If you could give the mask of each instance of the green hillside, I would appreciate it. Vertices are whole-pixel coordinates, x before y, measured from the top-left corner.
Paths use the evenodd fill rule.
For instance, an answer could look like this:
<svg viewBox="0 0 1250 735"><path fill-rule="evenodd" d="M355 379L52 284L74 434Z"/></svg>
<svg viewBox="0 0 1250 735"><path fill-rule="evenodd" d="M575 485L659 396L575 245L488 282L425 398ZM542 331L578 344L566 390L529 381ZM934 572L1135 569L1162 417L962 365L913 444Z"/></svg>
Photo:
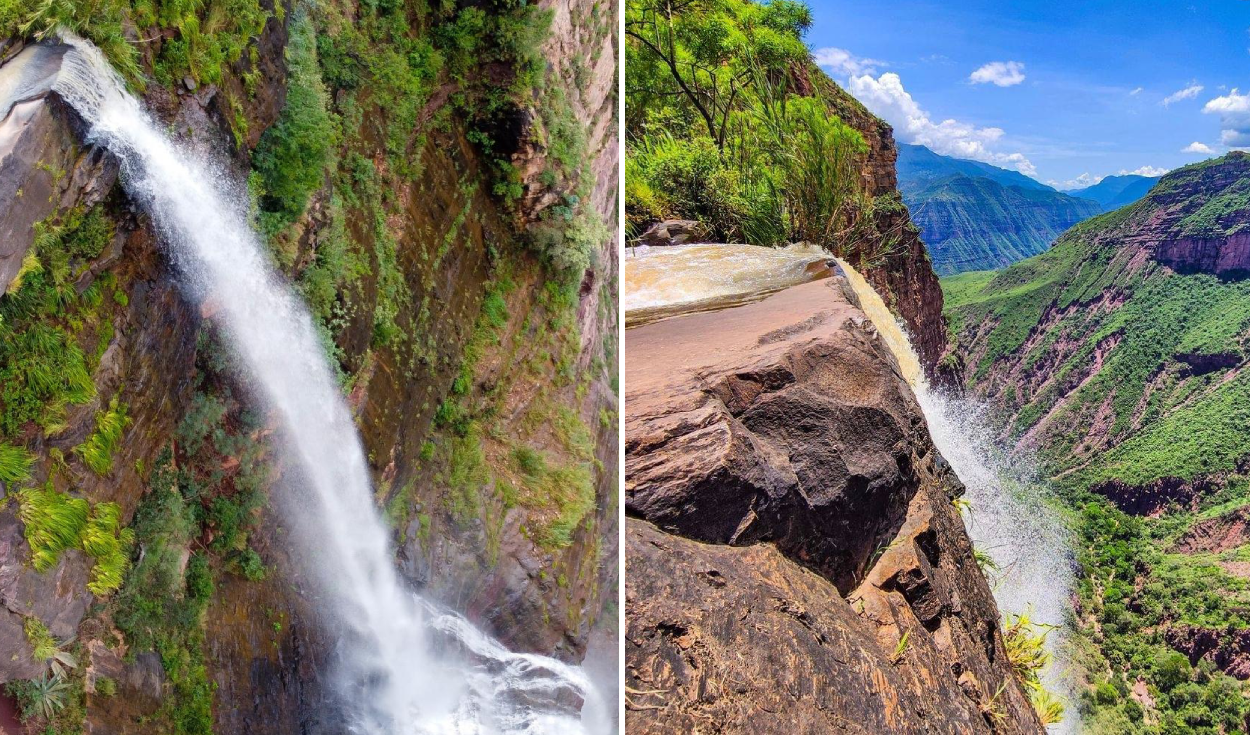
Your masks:
<svg viewBox="0 0 1250 735"><path fill-rule="evenodd" d="M1237 267L1237 245L1227 239L1249 224L1250 158L1237 153L1170 173L1141 201L1074 226L1048 251L998 272L965 273L943 280L948 324L964 358L967 387L997 408L1003 435L1035 450L1068 503L1083 540L1077 621L1089 687L1083 703L1090 732L1222 733L1246 731L1247 650L1237 631L1250 624L1250 537L1235 522L1250 504L1250 371L1246 370L1246 339L1250 332L1250 282ZM1129 692L1140 679L1149 699Z"/></svg>
<svg viewBox="0 0 1250 735"><path fill-rule="evenodd" d="M921 188L903 188L903 196L929 250L935 270L939 275L1002 267L1044 251L1057 236L1072 225L1101 211L1097 203L1071 197L1044 187L1006 186L988 177L957 174L932 181Z"/></svg>

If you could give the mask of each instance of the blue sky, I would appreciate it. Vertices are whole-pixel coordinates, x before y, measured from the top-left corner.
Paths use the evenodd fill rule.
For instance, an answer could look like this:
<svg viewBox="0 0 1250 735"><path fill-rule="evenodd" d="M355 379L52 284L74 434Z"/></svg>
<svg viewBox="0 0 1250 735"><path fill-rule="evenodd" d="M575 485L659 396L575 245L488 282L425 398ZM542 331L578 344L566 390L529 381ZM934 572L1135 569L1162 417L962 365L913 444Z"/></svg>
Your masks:
<svg viewBox="0 0 1250 735"><path fill-rule="evenodd" d="M869 0L811 0L814 23L806 38L826 72L894 126L898 140L923 143L940 153L990 162L1065 188L1088 184L1105 175L1134 171L1156 173L1250 144L1250 0L1212 0L1203 3L1144 1L1057 2L998 0Z"/></svg>

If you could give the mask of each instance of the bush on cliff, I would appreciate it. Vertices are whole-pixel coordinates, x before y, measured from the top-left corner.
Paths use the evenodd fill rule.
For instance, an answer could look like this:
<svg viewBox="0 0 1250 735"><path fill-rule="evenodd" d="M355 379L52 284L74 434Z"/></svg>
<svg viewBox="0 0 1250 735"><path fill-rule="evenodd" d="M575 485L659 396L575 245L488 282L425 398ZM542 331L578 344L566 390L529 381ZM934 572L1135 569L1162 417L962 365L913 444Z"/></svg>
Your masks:
<svg viewBox="0 0 1250 735"><path fill-rule="evenodd" d="M308 13L300 11L292 20L288 45L285 52L288 66L287 100L278 122L264 133L255 151L253 163L262 180L264 193L261 199L261 229L271 237L300 217L307 206L310 195L326 181L326 168L331 164L337 131L334 119L328 111L328 99L317 60L315 30Z"/></svg>

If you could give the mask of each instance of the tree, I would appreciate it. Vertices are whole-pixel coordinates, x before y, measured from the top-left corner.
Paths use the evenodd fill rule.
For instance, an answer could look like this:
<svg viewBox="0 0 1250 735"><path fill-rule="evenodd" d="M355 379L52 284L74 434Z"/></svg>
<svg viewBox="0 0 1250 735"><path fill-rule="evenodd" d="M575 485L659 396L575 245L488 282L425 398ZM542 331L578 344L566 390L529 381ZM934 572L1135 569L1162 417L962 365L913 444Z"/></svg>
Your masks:
<svg viewBox="0 0 1250 735"><path fill-rule="evenodd" d="M757 66L772 74L783 75L792 63L805 62L809 54L802 37L812 20L808 6L794 0L777 0L764 4L741 0L631 0L626 7L627 64L631 100L627 106L644 112L655 100L685 99L720 151L724 149L731 113L740 105L744 89L750 85Z"/></svg>

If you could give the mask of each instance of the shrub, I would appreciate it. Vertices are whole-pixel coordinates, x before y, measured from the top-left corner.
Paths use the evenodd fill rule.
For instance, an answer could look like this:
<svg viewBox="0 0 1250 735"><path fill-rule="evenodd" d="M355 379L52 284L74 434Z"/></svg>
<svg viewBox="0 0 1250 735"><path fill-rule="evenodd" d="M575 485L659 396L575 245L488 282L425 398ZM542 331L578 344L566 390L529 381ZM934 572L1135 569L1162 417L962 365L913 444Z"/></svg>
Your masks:
<svg viewBox="0 0 1250 735"><path fill-rule="evenodd" d="M278 121L263 134L254 154L254 165L262 180L264 193L261 199L261 223L263 231L272 236L299 218L306 208L310 194L322 186L332 159L336 136L335 122L328 110L328 97L320 74L315 33L311 19L306 12L300 11L292 21L286 55L288 66L288 85L286 103Z"/></svg>
<svg viewBox="0 0 1250 735"><path fill-rule="evenodd" d="M1154 660L1155 682L1165 693L1190 680L1191 668L1188 660L1183 654L1173 651L1158 654Z"/></svg>

